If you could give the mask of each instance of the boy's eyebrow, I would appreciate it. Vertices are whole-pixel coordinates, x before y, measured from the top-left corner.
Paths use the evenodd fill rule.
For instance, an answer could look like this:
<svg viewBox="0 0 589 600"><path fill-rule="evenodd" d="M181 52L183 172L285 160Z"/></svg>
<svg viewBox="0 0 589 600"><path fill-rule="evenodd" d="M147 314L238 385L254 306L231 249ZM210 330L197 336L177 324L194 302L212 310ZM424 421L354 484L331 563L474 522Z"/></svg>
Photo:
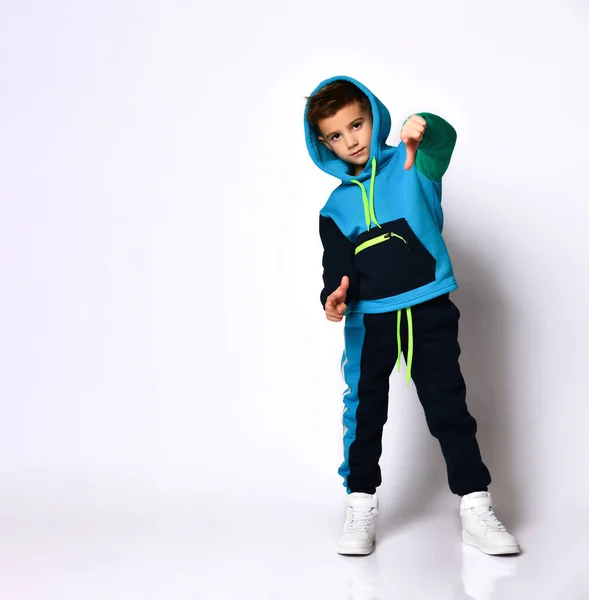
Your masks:
<svg viewBox="0 0 589 600"><path fill-rule="evenodd" d="M361 116L359 117L358 117L349 122L348 127L355 123L359 121L364 121L365 119L365 117ZM327 136L324 137L329 137L334 134L339 132L335 131L325 135Z"/></svg>

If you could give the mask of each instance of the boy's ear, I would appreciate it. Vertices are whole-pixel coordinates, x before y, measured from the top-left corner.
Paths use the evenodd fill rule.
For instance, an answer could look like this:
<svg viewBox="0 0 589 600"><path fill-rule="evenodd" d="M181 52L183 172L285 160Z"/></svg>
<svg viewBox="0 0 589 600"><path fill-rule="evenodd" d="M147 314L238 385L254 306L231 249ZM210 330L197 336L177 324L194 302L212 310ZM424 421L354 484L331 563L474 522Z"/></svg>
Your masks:
<svg viewBox="0 0 589 600"><path fill-rule="evenodd" d="M331 149L328 143L322 136L318 136L318 139L326 148Z"/></svg>

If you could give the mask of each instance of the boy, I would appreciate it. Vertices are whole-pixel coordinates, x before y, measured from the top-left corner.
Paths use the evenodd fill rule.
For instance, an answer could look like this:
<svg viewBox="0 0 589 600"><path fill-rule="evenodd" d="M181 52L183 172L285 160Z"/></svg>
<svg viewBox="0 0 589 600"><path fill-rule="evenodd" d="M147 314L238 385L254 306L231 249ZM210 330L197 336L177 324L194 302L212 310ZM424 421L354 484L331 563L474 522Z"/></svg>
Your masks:
<svg viewBox="0 0 589 600"><path fill-rule="evenodd" d="M391 125L389 110L364 85L349 77L340 76L324 80L309 97L305 109L305 129L308 152L318 167L341 180L320 213L320 234L323 246L324 287L320 297L328 320L339 323L345 315L345 347L341 368L348 389L344 392L344 460L339 470L348 493L346 519L338 544L339 554L369 554L373 551L378 511L377 487L381 484L380 460L382 431L387 418L389 378L403 351L407 366L407 383L413 378L431 435L438 439L445 460L450 490L461 497L462 540L488 554L518 554L520 545L495 516L488 491L491 475L482 460L476 437L477 423L467 410L465 385L459 365L458 323L460 312L448 297L457 286L448 252L442 237L441 178L447 169L456 140L456 131L444 119L428 113L413 114L403 125L400 144L396 147L386 145Z"/></svg>

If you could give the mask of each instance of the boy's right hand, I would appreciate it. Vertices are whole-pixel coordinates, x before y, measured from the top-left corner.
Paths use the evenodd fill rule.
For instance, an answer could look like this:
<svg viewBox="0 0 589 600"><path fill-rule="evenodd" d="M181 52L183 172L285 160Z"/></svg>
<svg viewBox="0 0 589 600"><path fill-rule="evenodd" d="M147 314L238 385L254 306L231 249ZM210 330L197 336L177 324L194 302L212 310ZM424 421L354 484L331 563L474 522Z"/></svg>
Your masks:
<svg viewBox="0 0 589 600"><path fill-rule="evenodd" d="M344 276L339 287L329 295L326 301L325 308L326 316L329 321L338 322L342 320L344 314L347 309L347 305L345 304L346 296L349 285L349 277Z"/></svg>

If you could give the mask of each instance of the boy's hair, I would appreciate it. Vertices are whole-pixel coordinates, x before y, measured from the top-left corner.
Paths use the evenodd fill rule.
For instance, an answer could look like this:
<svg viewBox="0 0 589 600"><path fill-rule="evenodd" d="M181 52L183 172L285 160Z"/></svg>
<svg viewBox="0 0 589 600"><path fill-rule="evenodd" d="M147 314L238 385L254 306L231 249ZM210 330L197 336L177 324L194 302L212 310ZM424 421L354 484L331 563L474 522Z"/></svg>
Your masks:
<svg viewBox="0 0 589 600"><path fill-rule="evenodd" d="M371 113L371 106L369 98L362 90L352 83L346 80L336 80L321 88L318 92L307 98L307 119L310 125L319 133L318 123L322 120L333 116L341 109L354 103L358 103L363 108Z"/></svg>

